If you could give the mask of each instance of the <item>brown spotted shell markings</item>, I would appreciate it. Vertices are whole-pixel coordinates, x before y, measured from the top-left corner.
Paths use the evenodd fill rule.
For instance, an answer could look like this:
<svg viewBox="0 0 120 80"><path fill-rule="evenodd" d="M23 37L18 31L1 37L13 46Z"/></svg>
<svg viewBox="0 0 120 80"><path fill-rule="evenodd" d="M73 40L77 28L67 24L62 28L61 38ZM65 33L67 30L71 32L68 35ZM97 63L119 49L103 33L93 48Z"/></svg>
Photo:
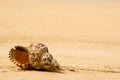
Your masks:
<svg viewBox="0 0 120 80"><path fill-rule="evenodd" d="M60 65L58 63L49 52L47 46L43 45L45 44L35 42L31 44L29 44L31 45L27 48L21 46L17 46L14 48L12 48L9 54L9 57L11 61L19 67L23 69L30 69L41 70L45 70L52 71L61 70L60 67Z"/></svg>

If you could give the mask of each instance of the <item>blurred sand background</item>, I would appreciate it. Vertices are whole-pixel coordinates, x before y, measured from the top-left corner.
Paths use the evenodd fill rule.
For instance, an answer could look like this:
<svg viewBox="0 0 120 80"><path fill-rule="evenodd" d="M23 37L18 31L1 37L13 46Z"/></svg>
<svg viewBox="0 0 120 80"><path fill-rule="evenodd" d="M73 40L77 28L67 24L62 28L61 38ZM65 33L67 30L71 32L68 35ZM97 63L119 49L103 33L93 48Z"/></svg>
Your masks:
<svg viewBox="0 0 120 80"><path fill-rule="evenodd" d="M0 0L0 79L3 80L119 80L120 78L120 1L88 1L63 1L65 0L59 1L54 1L56 0L51 1L29 0ZM8 55L10 49L16 45L22 45L26 46L35 41L43 43L48 46L49 50L58 61L65 70L61 73L50 72L38 71L20 71L16 69L17 67L9 60Z"/></svg>

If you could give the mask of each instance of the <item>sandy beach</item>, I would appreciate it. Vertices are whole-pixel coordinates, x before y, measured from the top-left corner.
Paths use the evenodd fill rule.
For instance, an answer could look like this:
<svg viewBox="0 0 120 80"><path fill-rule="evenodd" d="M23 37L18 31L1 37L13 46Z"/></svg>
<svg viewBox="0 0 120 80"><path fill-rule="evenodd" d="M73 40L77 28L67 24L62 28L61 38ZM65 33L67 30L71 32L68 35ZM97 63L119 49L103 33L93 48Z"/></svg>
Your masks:
<svg viewBox="0 0 120 80"><path fill-rule="evenodd" d="M0 1L0 79L3 80L119 80L120 78L120 36L119 38L120 30L120 2L80 2L75 1L71 2L67 1L44 1L32 0L18 1L14 0L8 1L10 0ZM63 68L65 71L57 72L37 71L33 70L29 71L21 70L9 60L8 54L11 48L17 45L21 45L26 46L32 42L39 42L43 43L48 47L50 52Z"/></svg>

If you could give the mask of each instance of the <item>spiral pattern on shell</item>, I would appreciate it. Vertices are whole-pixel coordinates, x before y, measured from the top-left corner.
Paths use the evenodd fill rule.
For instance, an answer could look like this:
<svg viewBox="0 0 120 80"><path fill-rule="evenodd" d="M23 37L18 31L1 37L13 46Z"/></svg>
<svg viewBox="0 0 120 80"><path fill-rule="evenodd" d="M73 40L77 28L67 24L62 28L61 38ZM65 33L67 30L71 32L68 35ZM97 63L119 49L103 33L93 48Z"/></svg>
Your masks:
<svg viewBox="0 0 120 80"><path fill-rule="evenodd" d="M28 69L43 70L54 71L59 70L61 69L59 64L53 57L49 52L48 49L48 47L43 44L38 42L35 42L29 45L29 47L17 46L16 46L10 50L9 55L10 60L19 67L23 69Z"/></svg>

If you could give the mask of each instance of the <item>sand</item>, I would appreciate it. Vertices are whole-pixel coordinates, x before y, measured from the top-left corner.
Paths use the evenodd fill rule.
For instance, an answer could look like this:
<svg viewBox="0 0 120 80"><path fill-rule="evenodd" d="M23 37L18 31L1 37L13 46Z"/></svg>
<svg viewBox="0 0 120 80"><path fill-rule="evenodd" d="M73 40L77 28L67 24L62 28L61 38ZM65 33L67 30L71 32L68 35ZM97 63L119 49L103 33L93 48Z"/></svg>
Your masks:
<svg viewBox="0 0 120 80"><path fill-rule="evenodd" d="M80 2L56 1L49 2L51 1L43 1L31 0L19 1L13 0L9 1L5 0L0 2L0 79L3 80L119 80L120 78L120 36L119 38L120 30L120 2ZM17 45L21 45L25 46L29 44L34 41L43 43L48 47L50 52L59 63L63 67L64 71L58 72L37 71L31 70L33 71L27 71L21 70L9 60L8 54L11 48Z"/></svg>

